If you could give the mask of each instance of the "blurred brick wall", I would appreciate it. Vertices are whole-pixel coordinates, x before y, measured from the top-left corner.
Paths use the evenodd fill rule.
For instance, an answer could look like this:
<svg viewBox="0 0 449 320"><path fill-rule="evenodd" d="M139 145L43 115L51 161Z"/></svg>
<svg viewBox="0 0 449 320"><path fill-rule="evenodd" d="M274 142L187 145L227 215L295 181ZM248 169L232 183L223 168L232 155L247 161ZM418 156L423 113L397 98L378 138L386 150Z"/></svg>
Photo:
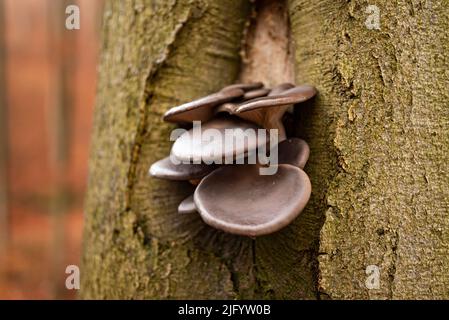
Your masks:
<svg viewBox="0 0 449 320"><path fill-rule="evenodd" d="M4 56L3 60L5 85L4 96L5 119L2 132L6 133L6 177L0 178L7 188L6 211L2 214L8 217L2 228L7 235L3 241L0 257L0 298L24 298L31 299L74 298L76 293L65 288L65 267L70 264L79 265L81 244L83 199L86 183L88 150L96 83L96 66L99 44L99 31L101 16L102 0L0 0L3 13ZM65 7L70 4L79 5L81 14L81 30L65 30Z"/></svg>

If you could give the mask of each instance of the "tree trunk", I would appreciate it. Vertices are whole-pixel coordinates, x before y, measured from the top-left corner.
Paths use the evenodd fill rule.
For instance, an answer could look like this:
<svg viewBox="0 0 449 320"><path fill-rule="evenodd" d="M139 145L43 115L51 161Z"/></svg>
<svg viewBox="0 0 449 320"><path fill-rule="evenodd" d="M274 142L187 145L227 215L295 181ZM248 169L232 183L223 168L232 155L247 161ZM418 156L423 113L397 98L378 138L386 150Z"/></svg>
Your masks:
<svg viewBox="0 0 449 320"><path fill-rule="evenodd" d="M105 13L103 46L86 209L85 246L82 273L82 298L93 298L437 298L449 298L449 169L448 104L449 6L443 1L375 1L380 13L380 30L366 27L368 1L292 0L288 4L297 83L311 83L319 89L316 101L301 106L296 115L298 134L311 144L311 157L305 169L311 179L313 191L310 203L296 221L280 232L254 240L222 233L206 226L197 215L181 216L176 213L177 204L193 190L187 183L166 182L148 178L147 171L150 164L168 154L170 146L168 138L172 126L161 121L161 116L169 107L212 92L242 76L246 79L250 73L240 72L240 53L254 10L248 0L136 1L109 1ZM366 269L370 264L378 268L380 277L379 288L368 289ZM268 6L271 1L261 1L256 6Z"/></svg>

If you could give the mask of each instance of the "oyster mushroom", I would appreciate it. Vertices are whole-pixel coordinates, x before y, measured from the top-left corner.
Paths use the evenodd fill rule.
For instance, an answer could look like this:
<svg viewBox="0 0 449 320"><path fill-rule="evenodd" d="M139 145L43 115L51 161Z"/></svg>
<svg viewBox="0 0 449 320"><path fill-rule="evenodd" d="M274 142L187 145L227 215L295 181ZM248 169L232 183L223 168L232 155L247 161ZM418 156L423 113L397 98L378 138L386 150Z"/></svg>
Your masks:
<svg viewBox="0 0 449 320"><path fill-rule="evenodd" d="M212 94L170 109L164 114L163 119L164 121L178 123L189 123L193 121L208 121L214 116L213 108L216 106L240 97L244 96L245 92L257 89L263 87L263 83L258 82L256 83L249 83L245 84L243 83L230 85L225 87L218 92ZM262 96L261 92L257 92L258 96ZM255 96L255 93L251 94Z"/></svg>
<svg viewBox="0 0 449 320"><path fill-rule="evenodd" d="M178 213L183 214L189 214L197 212L196 206L194 202L193 194L186 198L179 204L178 209Z"/></svg>
<svg viewBox="0 0 449 320"><path fill-rule="evenodd" d="M150 176L157 178L169 180L182 181L186 181L190 180L192 181L201 179L205 176L217 168L213 165L199 164L174 164L170 157L167 157L163 159L156 162L150 167L149 172Z"/></svg>
<svg viewBox="0 0 449 320"><path fill-rule="evenodd" d="M287 139L282 118L289 107L313 97L317 91L311 86L295 86L290 83L283 83L270 90L263 87L262 82L248 84L234 84L226 87L216 93L171 109L164 115L164 120L171 122L188 123L196 120L205 122L198 131L194 122L194 127L180 136L174 143L171 151L172 155L153 164L150 169L150 175L159 178L174 180L187 180L194 184L198 184L194 194L184 199L178 206L178 213L187 213L198 212L207 224L227 232L253 237L267 234L280 230L298 216L308 202L311 192L311 185L307 174L302 170L308 159L310 151L306 142L297 138ZM268 142L255 134L258 129L278 129L280 136L278 163L269 163L278 170L272 175L263 175L260 164L231 165L218 168L208 163L221 163L223 159L239 160L251 154ZM185 163L175 164L171 159L181 160Z"/></svg>
<svg viewBox="0 0 449 320"><path fill-rule="evenodd" d="M277 173L273 175L259 175L259 165L224 166L216 170L203 179L194 193L194 200L198 211L203 220L211 226L229 233L254 237L268 234L280 230L294 220L304 208L310 198L311 190L310 181L306 173L299 168L288 164L279 164Z"/></svg>
<svg viewBox="0 0 449 320"><path fill-rule="evenodd" d="M303 169L309 157L310 149L306 141L298 138L292 138L285 140L278 144L278 164L289 164L297 167Z"/></svg>
<svg viewBox="0 0 449 320"><path fill-rule="evenodd" d="M206 163L220 163L224 159L238 159L256 150L260 146L266 144L266 141L258 138L257 131L259 127L253 123L248 122L234 117L229 116L227 117L218 117L202 125L199 133L202 138L196 137L194 128L182 134L174 143L171 152L177 158L183 161L190 161L201 160ZM232 139L236 143L225 143L226 139ZM247 129L251 129L248 134L244 134ZM256 134L250 134L251 132Z"/></svg>
<svg viewBox="0 0 449 320"><path fill-rule="evenodd" d="M225 90L222 90L218 92L196 100L171 108L164 114L163 119L164 121L178 123L188 123L194 121L208 121L214 116L213 108L218 105L227 102L244 95L244 90L236 87Z"/></svg>

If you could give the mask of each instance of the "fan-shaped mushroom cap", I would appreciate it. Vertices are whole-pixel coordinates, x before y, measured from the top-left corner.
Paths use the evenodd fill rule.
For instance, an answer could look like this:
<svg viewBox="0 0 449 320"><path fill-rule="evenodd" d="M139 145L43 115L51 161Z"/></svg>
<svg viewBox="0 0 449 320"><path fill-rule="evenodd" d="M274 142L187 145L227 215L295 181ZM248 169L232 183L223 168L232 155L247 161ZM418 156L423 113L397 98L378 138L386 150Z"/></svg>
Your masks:
<svg viewBox="0 0 449 320"><path fill-rule="evenodd" d="M316 89L312 86L306 85L302 85L283 91L276 95L268 95L268 96L250 100L244 103L240 104L236 112L245 112L256 109L268 107L282 106L294 104L305 101L311 98L316 94Z"/></svg>
<svg viewBox="0 0 449 320"><path fill-rule="evenodd" d="M184 161L201 160L204 162L217 162L227 158L232 158L236 159L244 156L248 153L257 150L257 148L267 142L262 139L258 139L257 130L260 129L257 125L237 118L229 116L230 117L218 117L208 122L201 126L201 138L197 138L194 133L195 127L183 134L174 142L171 152L177 158ZM230 143L226 140L232 138L236 143ZM226 129L230 130L226 136Z"/></svg>
<svg viewBox="0 0 449 320"><path fill-rule="evenodd" d="M163 159L156 162L151 166L149 170L149 174L153 177L163 179L180 181L201 179L202 178L217 168L213 165L199 164L174 164L171 160L169 156Z"/></svg>
<svg viewBox="0 0 449 320"><path fill-rule="evenodd" d="M164 121L178 123L188 123L194 121L208 121L213 117L214 113L213 108L218 105L227 102L244 95L244 90L236 87L225 90L222 90L218 92L196 100L169 109L163 116Z"/></svg>
<svg viewBox="0 0 449 320"><path fill-rule="evenodd" d="M179 204L178 209L178 213L183 214L188 214L197 212L196 206L194 202L193 194L186 198Z"/></svg>
<svg viewBox="0 0 449 320"><path fill-rule="evenodd" d="M304 208L310 198L311 190L310 180L305 172L298 168L290 165L280 164L277 173L273 175L259 175L259 165L245 165L223 166L204 178L197 188L194 194L194 201L201 216L206 223L216 228L230 233L254 237L275 232L286 226L295 219Z"/></svg>
<svg viewBox="0 0 449 320"><path fill-rule="evenodd" d="M278 148L278 164L289 164L297 167L303 169L309 157L310 153L310 149L306 141L298 138L290 138L279 143Z"/></svg>

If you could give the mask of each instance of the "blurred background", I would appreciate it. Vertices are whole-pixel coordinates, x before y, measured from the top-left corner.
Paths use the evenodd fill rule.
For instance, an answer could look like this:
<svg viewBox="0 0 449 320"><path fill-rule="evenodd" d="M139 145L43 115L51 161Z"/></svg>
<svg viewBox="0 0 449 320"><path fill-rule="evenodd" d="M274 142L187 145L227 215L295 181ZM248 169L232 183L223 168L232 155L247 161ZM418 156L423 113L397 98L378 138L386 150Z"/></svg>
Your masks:
<svg viewBox="0 0 449 320"><path fill-rule="evenodd" d="M96 77L101 19L103 0L0 0L0 299L76 299L76 290L68 290L65 286L65 269L67 265L79 265L82 240L83 214L83 202L87 176L87 162L96 84ZM80 7L80 30L66 30L66 6L75 4Z"/></svg>

